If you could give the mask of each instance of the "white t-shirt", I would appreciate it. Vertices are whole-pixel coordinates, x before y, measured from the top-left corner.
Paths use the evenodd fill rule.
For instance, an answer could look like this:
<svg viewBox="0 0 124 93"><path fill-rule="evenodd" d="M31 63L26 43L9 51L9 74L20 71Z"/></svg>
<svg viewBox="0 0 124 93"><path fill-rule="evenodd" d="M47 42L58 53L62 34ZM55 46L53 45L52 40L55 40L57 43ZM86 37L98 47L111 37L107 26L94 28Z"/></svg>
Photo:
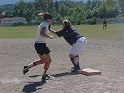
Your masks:
<svg viewBox="0 0 124 93"><path fill-rule="evenodd" d="M36 35L36 42L39 43L46 43L46 37L44 37L40 35L40 30L41 32L42 27L46 27L45 35L46 33L48 35L50 31L49 32L48 26L49 28L49 24L47 22L43 21L44 22L41 22L38 28Z"/></svg>

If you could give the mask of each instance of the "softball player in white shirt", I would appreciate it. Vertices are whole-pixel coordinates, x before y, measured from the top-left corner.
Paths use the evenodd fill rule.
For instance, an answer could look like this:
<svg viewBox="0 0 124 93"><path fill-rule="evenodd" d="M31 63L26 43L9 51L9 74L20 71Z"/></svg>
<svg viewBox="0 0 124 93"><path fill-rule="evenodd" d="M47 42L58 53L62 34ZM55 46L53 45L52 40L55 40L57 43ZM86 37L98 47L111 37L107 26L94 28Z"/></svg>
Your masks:
<svg viewBox="0 0 124 93"><path fill-rule="evenodd" d="M29 70L30 68L36 66L40 64L44 64L44 71L42 76L42 80L47 80L45 79L50 77L51 76L47 74L47 70L49 69L49 66L51 62L51 58L49 52L50 54L50 51L46 44L46 38L54 39L53 38L53 36L49 35L49 26L52 22L53 17L52 16L51 14L47 13L40 13L39 15L43 17L44 19L43 23L42 21L38 28L36 35L36 40L34 46L36 51L40 58L40 60L38 60L28 65L24 66L23 73L24 74L26 74Z"/></svg>

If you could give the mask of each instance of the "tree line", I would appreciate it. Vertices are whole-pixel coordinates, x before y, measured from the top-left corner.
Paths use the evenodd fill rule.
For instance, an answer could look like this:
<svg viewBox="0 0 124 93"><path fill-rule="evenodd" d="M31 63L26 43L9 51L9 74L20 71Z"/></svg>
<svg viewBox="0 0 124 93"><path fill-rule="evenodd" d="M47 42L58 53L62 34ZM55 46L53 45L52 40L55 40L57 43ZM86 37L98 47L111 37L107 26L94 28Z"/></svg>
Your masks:
<svg viewBox="0 0 124 93"><path fill-rule="evenodd" d="M106 18L106 19L110 18L114 18L120 16L124 16L124 0L87 0L87 2L80 1L64 0L34 0L31 2L26 2L22 0L21 0L15 4L9 5L4 5L0 6L0 11L1 13L4 12L7 14L1 17L24 17L26 18L28 22L35 21L40 21L42 20L41 17L38 16L38 13L43 12L47 12L51 13L54 17L56 22L60 22L61 21L65 18L68 19L74 23L76 22L77 24L84 23L95 24L97 19L102 19Z"/></svg>

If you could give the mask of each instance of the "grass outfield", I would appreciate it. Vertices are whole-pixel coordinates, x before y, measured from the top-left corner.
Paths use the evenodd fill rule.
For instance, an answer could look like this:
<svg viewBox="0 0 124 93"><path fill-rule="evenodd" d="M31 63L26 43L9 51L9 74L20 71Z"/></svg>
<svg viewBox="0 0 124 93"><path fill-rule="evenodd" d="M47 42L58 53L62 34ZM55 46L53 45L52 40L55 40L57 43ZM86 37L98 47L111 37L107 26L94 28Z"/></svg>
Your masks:
<svg viewBox="0 0 124 93"><path fill-rule="evenodd" d="M84 35L88 38L115 38L124 39L124 24L108 24L107 30L103 30L102 27L102 25L74 25L74 26L77 30L79 32ZM16 26L14 27L0 27L0 38L34 38L35 36L36 31L38 26ZM52 29L57 30L61 29L63 27L61 26L52 26Z"/></svg>

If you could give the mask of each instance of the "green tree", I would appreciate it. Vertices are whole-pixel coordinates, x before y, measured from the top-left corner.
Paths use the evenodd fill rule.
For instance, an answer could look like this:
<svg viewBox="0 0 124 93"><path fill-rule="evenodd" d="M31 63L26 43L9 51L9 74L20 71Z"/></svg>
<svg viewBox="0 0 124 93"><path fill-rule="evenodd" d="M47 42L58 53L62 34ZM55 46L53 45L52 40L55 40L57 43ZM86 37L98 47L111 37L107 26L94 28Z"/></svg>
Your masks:
<svg viewBox="0 0 124 93"><path fill-rule="evenodd" d="M118 3L121 15L124 16L124 0L118 0Z"/></svg>
<svg viewBox="0 0 124 93"><path fill-rule="evenodd" d="M117 1L113 0L106 0L102 2L101 7L100 5L98 12L99 10L99 17L102 18L113 18L118 16L119 14L119 9L117 5Z"/></svg>
<svg viewBox="0 0 124 93"><path fill-rule="evenodd" d="M35 17L35 16L37 12L33 3L30 2L30 3L25 2L21 0L20 2L19 0L19 2L15 4L14 9L13 15L21 17L25 17L26 18L28 22L36 18Z"/></svg>
<svg viewBox="0 0 124 93"><path fill-rule="evenodd" d="M8 4L6 5L1 5L0 8L0 12L1 18L4 17L12 17L13 16L12 12L13 14L13 9L14 5L12 4ZM2 13L5 13L5 15L2 15Z"/></svg>
<svg viewBox="0 0 124 93"><path fill-rule="evenodd" d="M85 23L87 19L94 23L95 23L96 19L99 18L113 18L118 16L120 12L124 17L124 2L123 0L119 0L119 4L117 1L118 0L87 0L87 2L85 3L82 1L79 2L70 0L35 0L32 2L25 2L22 0L21 0L15 4L14 7L15 8L9 8L9 9L5 6L0 7L0 11L1 11L5 10L6 14L6 17L11 17L16 16L23 17L27 18L27 21L38 20L36 19L41 20L41 17L37 17L39 16L37 14L41 12L48 12L52 14L54 16L55 20L60 22L61 21L65 18L68 19L74 23ZM121 13L119 10L121 7Z"/></svg>
<svg viewBox="0 0 124 93"><path fill-rule="evenodd" d="M34 2L36 9L40 11L41 12L47 12L51 13L55 12L55 9L53 0L34 0Z"/></svg>

